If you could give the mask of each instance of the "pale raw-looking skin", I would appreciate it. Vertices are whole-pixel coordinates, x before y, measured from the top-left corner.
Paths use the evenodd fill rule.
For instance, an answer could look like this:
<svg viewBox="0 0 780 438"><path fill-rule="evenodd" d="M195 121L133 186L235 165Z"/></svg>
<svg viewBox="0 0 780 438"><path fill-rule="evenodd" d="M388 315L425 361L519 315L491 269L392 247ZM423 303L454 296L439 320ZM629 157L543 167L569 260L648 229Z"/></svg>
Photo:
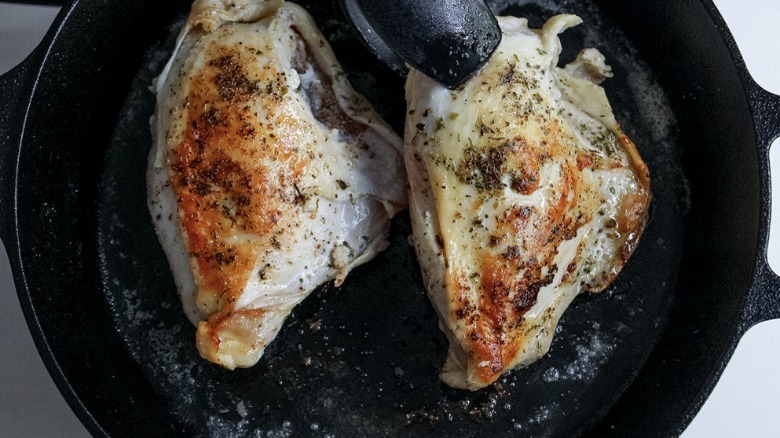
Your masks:
<svg viewBox="0 0 780 438"><path fill-rule="evenodd" d="M154 139L147 174L149 207L160 240L168 258L187 317L197 326L196 344L203 357L228 369L255 365L291 310L318 286L332 279L338 287L352 268L366 262L386 248L390 219L407 204L406 182L401 153L402 142L348 82L331 49L309 15L299 6L277 0L196 0L171 59L156 82L157 108L152 124Z"/></svg>
<svg viewBox="0 0 780 438"><path fill-rule="evenodd" d="M410 180L410 208L415 246L428 292L451 346L440 378L451 387L475 390L490 384L506 371L532 363L547 352L560 317L579 291L601 292L617 276L635 248L645 226L650 198L649 173L637 150L615 120L603 89L598 84L612 73L596 49L587 49L565 69L556 68L560 47L557 34L582 21L574 15L553 16L541 30L530 30L525 19L498 17L504 38L486 67L454 92L412 69L406 83L408 113L405 131L405 161Z"/></svg>

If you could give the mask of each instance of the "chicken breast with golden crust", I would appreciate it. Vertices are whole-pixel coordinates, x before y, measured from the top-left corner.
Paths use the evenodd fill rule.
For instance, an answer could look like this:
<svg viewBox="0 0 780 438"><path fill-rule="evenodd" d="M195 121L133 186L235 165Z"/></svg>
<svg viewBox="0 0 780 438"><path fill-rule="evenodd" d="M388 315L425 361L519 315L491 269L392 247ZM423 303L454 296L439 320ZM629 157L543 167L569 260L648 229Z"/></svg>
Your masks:
<svg viewBox="0 0 780 438"><path fill-rule="evenodd" d="M615 279L634 251L645 226L650 198L649 173L637 150L615 120L600 81L612 75L599 51L588 48L567 68L556 68L561 45L556 34L581 22L575 15L553 16L541 30L530 30L525 19L498 17L504 38L486 67L454 92L412 69L406 83L408 113L405 131L405 161L410 180L410 206L415 246L428 292L451 346L440 378L452 387L474 390L484 387L512 368L528 365L547 353L559 318L579 291L601 292Z"/></svg>
<svg viewBox="0 0 780 438"><path fill-rule="evenodd" d="M160 241L167 255L188 317L197 325L197 347L204 358L230 369L255 365L293 307L318 286L332 279L340 286L350 269L367 261L386 248L390 217L406 206L406 181L401 155L401 141L348 82L331 49L309 15L299 6L277 0L196 0L171 59L156 83L157 109L152 122L154 146L148 163L148 203Z"/></svg>

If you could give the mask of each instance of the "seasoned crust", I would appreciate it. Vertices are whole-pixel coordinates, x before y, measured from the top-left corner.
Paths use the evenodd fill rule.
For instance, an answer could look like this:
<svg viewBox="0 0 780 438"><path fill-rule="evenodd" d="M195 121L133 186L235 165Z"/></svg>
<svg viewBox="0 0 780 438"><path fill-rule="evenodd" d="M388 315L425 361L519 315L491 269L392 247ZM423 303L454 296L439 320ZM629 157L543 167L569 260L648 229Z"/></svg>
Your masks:
<svg viewBox="0 0 780 438"><path fill-rule="evenodd" d="M509 369L529 364L546 353L561 314L580 291L601 291L616 277L633 252L645 226L650 197L649 173L635 146L617 125L602 87L571 73L578 68L555 69L560 48L557 33L581 21L575 16L555 16L540 31L528 29L525 19L498 17L505 37L488 65L458 89L451 92L413 69L407 80L408 117L405 134L405 157L410 178L411 212L415 246L429 294L451 346L440 378L452 387L474 390L488 385Z"/></svg>
<svg viewBox="0 0 780 438"><path fill-rule="evenodd" d="M227 368L251 366L259 360L266 345L274 339L289 311L316 287L332 279L338 287L350 271L386 248L390 218L407 204L400 152L401 141L365 100L352 89L328 45L310 17L301 7L281 1L257 0L233 1L197 0L179 39L173 56L155 85L159 104L153 122L154 148L150 155L148 175L149 206L159 236L168 257L187 314L197 326L197 345L202 356Z"/></svg>

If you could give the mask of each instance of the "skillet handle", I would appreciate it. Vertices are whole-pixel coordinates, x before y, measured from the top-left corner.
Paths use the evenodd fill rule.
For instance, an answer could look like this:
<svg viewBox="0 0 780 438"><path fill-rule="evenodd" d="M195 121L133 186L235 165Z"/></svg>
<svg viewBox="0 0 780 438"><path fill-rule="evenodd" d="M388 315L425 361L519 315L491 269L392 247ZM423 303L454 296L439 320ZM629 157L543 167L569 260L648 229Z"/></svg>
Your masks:
<svg viewBox="0 0 780 438"><path fill-rule="evenodd" d="M22 140L22 127L26 114L26 104L29 100L32 91L34 67L39 65L46 50L46 41L52 34L52 28L49 32L32 52L18 65L6 73L0 76L0 236L10 253L8 246L12 244L13 231L15 224L15 194L17 162ZM15 3L62 6L72 0L18 0L12 1L0 0L0 3Z"/></svg>
<svg viewBox="0 0 780 438"><path fill-rule="evenodd" d="M58 6L62 7L71 0L0 0L0 3L5 3L33 5Z"/></svg>
<svg viewBox="0 0 780 438"><path fill-rule="evenodd" d="M7 247L12 244L13 229L15 214L15 198L14 200L17 160L21 141L20 134L20 128L23 116L23 102L26 96L25 90L28 83L30 66L36 56L31 56L5 74L0 75L0 236Z"/></svg>
<svg viewBox="0 0 780 438"><path fill-rule="evenodd" d="M780 95L776 95L767 91L758 85L752 78L748 78L748 96L754 120L758 146L762 198L769 200L762 207L760 222L760 237L752 287L748 295L741 326L743 332L759 322L780 318L780 277L771 270L767 258L767 250L771 209L771 187L769 157L769 150L773 141L780 137Z"/></svg>

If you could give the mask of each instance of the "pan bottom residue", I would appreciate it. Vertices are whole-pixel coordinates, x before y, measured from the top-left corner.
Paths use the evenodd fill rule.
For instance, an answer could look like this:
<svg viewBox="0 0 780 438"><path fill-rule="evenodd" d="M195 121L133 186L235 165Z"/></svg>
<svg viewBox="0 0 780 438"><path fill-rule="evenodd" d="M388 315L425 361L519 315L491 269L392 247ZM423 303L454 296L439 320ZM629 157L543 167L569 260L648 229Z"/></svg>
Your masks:
<svg viewBox="0 0 780 438"><path fill-rule="evenodd" d="M662 331L673 296L682 240L682 217L687 207L685 183L679 164L675 120L663 91L624 35L592 4L580 0L490 2L496 13L529 17L531 26L539 27L548 16L563 12L578 13L586 23L563 34L563 63L573 59L581 47L599 47L616 73L605 85L619 121L637 144L651 171L654 197L651 221L635 255L619 278L604 294L579 296L563 317L548 355L527 368L513 371L492 386L474 393L450 389L439 381L438 374L448 347L425 293L418 266L407 238L411 231L406 214L393 221L391 247L373 261L352 272L342 288L322 287L295 310L257 367L229 372L199 358L194 342L194 328L183 314L166 258L156 238L146 206L145 169L151 142L149 119L154 109L154 97L148 88L170 55L178 25L172 24L170 38L150 48L118 120L100 187L98 247L106 299L128 350L182 428L197 436L394 436L502 434L515 430L533 436L571 436L599 419L632 380ZM334 47L355 86L371 100L399 133L403 131L403 80L379 65L351 33L335 1L299 2L308 8Z"/></svg>

